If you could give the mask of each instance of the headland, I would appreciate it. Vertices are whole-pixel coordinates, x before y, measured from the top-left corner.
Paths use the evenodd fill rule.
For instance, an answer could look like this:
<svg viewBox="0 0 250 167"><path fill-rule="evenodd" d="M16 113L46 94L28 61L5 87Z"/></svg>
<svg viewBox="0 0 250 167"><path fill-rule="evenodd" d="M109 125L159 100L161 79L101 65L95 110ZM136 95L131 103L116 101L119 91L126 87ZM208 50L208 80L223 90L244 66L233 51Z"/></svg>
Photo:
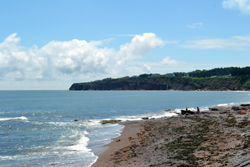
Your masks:
<svg viewBox="0 0 250 167"><path fill-rule="evenodd" d="M163 74L142 74L138 76L127 76L120 78L105 78L105 79L88 82L78 83L73 83L69 89L70 90L118 90L173 90L192 91L196 90L209 91L209 90L216 91L228 91L226 90L235 91L239 91L250 90L250 67L241 68L235 67L229 67L227 68L217 68L209 70L197 70L189 72L178 72Z"/></svg>

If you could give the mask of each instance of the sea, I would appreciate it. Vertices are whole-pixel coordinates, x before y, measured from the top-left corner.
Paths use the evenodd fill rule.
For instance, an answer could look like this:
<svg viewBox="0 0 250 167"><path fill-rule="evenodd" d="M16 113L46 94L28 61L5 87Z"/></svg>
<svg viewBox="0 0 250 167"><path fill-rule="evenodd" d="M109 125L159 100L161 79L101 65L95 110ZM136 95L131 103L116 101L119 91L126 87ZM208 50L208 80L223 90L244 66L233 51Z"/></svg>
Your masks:
<svg viewBox="0 0 250 167"><path fill-rule="evenodd" d="M143 117L155 118L164 117L176 116L181 110L187 108L195 111L198 106L201 111L206 110L210 107L215 106L225 106L246 103L250 103L250 92L193 91L68 91L0 91L0 167L53 166L63 166L90 167L97 159L96 154L104 150L102 146L111 142L111 138L119 136L124 126L116 124L109 124L101 125L100 120L115 119L124 121L129 120L139 120Z"/></svg>

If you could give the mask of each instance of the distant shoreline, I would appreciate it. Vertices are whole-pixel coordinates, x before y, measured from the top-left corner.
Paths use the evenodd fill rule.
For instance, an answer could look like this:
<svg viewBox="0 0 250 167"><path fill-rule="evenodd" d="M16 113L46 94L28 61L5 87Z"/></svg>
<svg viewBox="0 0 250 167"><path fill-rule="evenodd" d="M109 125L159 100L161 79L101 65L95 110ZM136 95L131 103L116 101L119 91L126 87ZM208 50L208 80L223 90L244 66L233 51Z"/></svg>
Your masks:
<svg viewBox="0 0 250 167"><path fill-rule="evenodd" d="M222 107L220 106L213 107L208 111L202 111L201 114L195 115L184 115L137 121L128 121L120 123L120 124L125 126L120 136L111 140L113 141L103 147L107 148L102 152L98 154L98 160L90 167L106 167L116 165L122 165L131 167L136 165L147 166L153 165L166 166L191 165L211 165L218 166L222 165L226 166L230 166L236 163L232 161L233 157L231 157L240 155L242 157L237 159L239 161L249 156L250 148L247 144L250 146L250 134L248 131L242 132L242 128L249 128L248 125L243 123L246 116L250 116L250 105L239 105L235 106ZM242 156L242 151L247 153ZM186 148L185 144L190 145ZM183 144L185 148L181 148Z"/></svg>
<svg viewBox="0 0 250 167"><path fill-rule="evenodd" d="M177 91L192 92L250 92L250 90L67 90L70 91L164 91L168 92L166 91L172 92Z"/></svg>
<svg viewBox="0 0 250 167"><path fill-rule="evenodd" d="M99 81L80 83L75 83L70 86L69 90L85 90L83 91L90 90L158 90L171 91L175 90L186 91L239 91L250 90L250 76L248 77L239 77L217 78L187 78L175 77L171 78L165 77L157 77L153 78L153 77L142 78L138 77L136 78L132 77L113 79L106 79Z"/></svg>

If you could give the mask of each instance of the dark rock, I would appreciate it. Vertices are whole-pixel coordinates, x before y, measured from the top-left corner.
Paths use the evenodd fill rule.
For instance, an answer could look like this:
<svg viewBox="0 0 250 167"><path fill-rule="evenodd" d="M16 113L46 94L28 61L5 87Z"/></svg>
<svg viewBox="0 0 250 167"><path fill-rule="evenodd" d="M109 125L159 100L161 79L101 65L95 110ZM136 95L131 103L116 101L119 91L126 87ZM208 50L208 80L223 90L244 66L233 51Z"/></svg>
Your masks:
<svg viewBox="0 0 250 167"><path fill-rule="evenodd" d="M80 120L75 119L74 121L76 122Z"/></svg>
<svg viewBox="0 0 250 167"><path fill-rule="evenodd" d="M209 108L210 111L219 111L219 109L217 108Z"/></svg>
<svg viewBox="0 0 250 167"><path fill-rule="evenodd" d="M239 106L250 106L250 104L242 104Z"/></svg>
<svg viewBox="0 0 250 167"><path fill-rule="evenodd" d="M147 117L142 117L143 120L150 119Z"/></svg>
<svg viewBox="0 0 250 167"><path fill-rule="evenodd" d="M181 110L181 114L183 115L187 114L187 115L191 114L192 115L197 113L195 111L185 110Z"/></svg>
<svg viewBox="0 0 250 167"><path fill-rule="evenodd" d="M237 106L233 106L232 109L232 110L236 111L241 110L241 108Z"/></svg>

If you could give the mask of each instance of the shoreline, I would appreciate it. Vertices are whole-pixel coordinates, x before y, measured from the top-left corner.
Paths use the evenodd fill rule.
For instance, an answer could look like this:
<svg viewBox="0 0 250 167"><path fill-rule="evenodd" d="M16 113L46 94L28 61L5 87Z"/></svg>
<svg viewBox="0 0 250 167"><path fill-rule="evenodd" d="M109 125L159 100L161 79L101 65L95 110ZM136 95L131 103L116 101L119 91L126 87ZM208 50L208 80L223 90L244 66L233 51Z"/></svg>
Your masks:
<svg viewBox="0 0 250 167"><path fill-rule="evenodd" d="M128 137L126 136L136 137L136 134L140 132L140 123L137 123L137 121L125 121L127 122L123 122L119 123L119 124L124 126L119 136L111 139L111 142L101 147L106 147L106 149L99 153L97 153L98 158L97 161L90 167L100 167L104 165L103 163L104 163L105 161L106 165L112 165L107 161L105 160L110 160L110 155L115 151L123 148L130 144L129 140L127 140Z"/></svg>
<svg viewBox="0 0 250 167"><path fill-rule="evenodd" d="M124 125L120 136L113 138L111 142L103 147L107 147L105 150L97 154L98 158L96 162L90 167L127 166L170 166L193 165L200 166L204 165L219 166L230 166L250 156L250 149L248 143L250 147L250 128L247 120L250 116L250 105L236 105L232 106L217 106L210 108L210 111L202 111L201 114L195 115L182 115L169 117L155 118L146 120L132 121L126 121L119 124Z"/></svg>

